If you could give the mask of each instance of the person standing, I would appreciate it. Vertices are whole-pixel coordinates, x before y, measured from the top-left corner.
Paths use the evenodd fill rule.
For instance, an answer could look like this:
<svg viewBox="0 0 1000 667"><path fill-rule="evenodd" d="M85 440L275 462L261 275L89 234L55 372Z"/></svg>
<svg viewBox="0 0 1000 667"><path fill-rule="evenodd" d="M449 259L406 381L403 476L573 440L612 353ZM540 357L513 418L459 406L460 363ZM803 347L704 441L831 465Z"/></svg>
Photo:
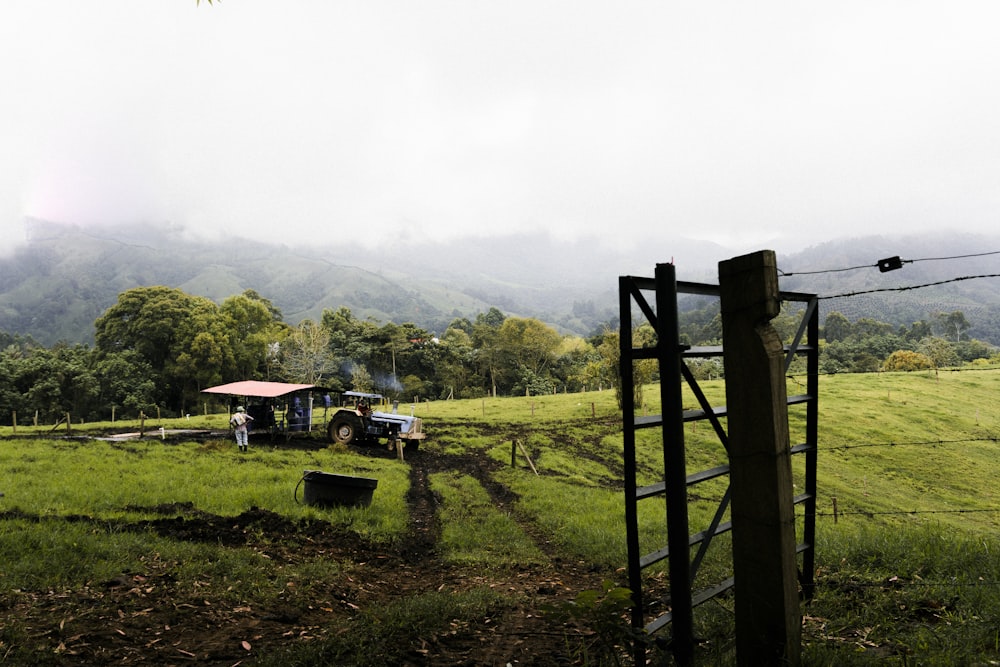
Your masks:
<svg viewBox="0 0 1000 667"><path fill-rule="evenodd" d="M238 406L229 423L234 427L235 436L239 451L244 452L248 451L248 426L249 422L253 421L253 417L247 414L242 406Z"/></svg>

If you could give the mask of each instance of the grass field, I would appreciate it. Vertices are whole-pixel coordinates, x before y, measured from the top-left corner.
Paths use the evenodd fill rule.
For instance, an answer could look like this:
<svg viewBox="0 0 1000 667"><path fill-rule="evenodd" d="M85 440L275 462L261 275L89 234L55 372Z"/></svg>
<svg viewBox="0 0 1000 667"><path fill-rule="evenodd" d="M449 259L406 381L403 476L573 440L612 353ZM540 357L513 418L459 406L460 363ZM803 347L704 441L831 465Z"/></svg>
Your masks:
<svg viewBox="0 0 1000 667"><path fill-rule="evenodd" d="M611 664L625 657L614 629L619 608L597 594L606 581L622 583L625 563L620 418L612 391L577 394L422 403L411 408L424 419L428 439L403 463L385 451L330 447L320 439L254 441L243 456L226 437L160 439L158 429L225 429L226 414L144 423L148 435L140 440L114 441L84 437L88 433L136 429L135 423L97 424L0 428L0 661L9 664L177 664L391 664ZM819 504L816 598L803 607L805 664L989 664L1000 660L1000 500L997 434L1000 430L1000 372L988 370L825 376L820 381ZM380 481L370 507L325 509L301 505L294 492L304 470L310 469L374 477ZM696 617L703 664L734 664L731 597L699 607ZM690 471L725 458L707 424L685 426ZM662 467L656 434L644 434L638 459L642 483L655 481ZM664 541L662 508L649 507L639 516L643 543L652 547ZM721 481L693 503L693 531L724 487ZM726 549L716 549L705 566L705 578L727 575ZM582 594L571 623L552 612ZM658 393L653 386L645 391L647 413L656 413ZM802 416L791 410L792 441L801 436ZM703 384L713 400L723 403L724 385ZM663 572L651 571L651 586L665 587ZM515 441L530 455L535 475ZM802 393L793 377L789 393Z"/></svg>

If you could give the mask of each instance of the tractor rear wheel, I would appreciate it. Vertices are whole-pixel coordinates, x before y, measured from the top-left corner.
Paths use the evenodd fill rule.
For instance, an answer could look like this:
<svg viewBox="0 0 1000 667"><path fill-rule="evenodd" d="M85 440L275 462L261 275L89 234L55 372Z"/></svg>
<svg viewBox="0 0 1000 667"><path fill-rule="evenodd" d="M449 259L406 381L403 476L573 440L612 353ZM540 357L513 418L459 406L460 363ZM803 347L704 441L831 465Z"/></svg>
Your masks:
<svg viewBox="0 0 1000 667"><path fill-rule="evenodd" d="M332 420L328 428L329 440L346 445L351 443L355 439L356 431L355 426L351 421L341 418Z"/></svg>

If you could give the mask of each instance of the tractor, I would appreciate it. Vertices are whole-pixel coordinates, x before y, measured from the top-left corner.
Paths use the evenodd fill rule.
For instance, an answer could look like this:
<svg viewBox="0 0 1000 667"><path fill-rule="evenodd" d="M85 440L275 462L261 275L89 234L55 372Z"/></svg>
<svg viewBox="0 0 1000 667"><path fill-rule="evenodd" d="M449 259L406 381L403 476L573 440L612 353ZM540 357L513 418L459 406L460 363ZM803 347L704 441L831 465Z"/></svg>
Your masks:
<svg viewBox="0 0 1000 667"><path fill-rule="evenodd" d="M371 410L372 401L381 401L383 397L379 394L348 391L342 395L355 402L353 406L340 407L333 414L328 425L328 434L331 441L344 444L374 444L384 439L391 449L395 449L397 441L402 441L407 451L416 450L420 440L425 439L420 418L398 414L395 404L391 413Z"/></svg>

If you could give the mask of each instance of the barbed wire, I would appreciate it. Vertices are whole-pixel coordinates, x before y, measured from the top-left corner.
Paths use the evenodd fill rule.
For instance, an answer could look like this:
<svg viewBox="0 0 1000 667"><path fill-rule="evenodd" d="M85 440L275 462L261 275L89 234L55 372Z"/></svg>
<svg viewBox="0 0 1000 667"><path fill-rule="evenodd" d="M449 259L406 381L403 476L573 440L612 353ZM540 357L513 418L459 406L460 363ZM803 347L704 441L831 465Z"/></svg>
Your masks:
<svg viewBox="0 0 1000 667"><path fill-rule="evenodd" d="M868 268L878 268L883 272L900 268L904 264L908 264L927 261L944 261L980 257L1000 254L1000 250L951 256L911 259L900 259L899 256L881 260L875 263L848 267L807 271L786 272L778 268L778 272L780 276L809 275L844 272Z"/></svg>
<svg viewBox="0 0 1000 667"><path fill-rule="evenodd" d="M965 276L916 285L888 288L876 288L868 290L863 290L839 294L818 296L817 299L822 300L826 300L852 297L876 293L893 292L900 292L926 288L957 282L985 278L995 278L1000 277L1000 274L983 274L979 275Z"/></svg>
<svg viewBox="0 0 1000 667"><path fill-rule="evenodd" d="M870 518L877 516L894 515L946 514L1000 513L1000 508L979 508L975 509L965 508L958 508L956 509L926 510L887 510L881 511L853 510L847 511L843 510L839 510L835 512L816 512L814 516L828 518L830 517L837 518L848 516L864 516Z"/></svg>
<svg viewBox="0 0 1000 667"><path fill-rule="evenodd" d="M946 373L977 372L993 372L1000 371L1000 366L985 367L937 368L929 368L912 371L853 371L847 370L827 371L823 371L815 373L790 373L785 375L786 379L791 381L800 386L806 386L799 378L804 378L842 375L859 376L875 376L894 375L902 373L919 373L923 372Z"/></svg>
<svg viewBox="0 0 1000 667"><path fill-rule="evenodd" d="M894 588L919 587L923 588L932 587L977 587L1000 586L1000 581L985 580L965 581L959 581L955 579L944 581L921 581L905 580L897 576L888 577L877 582L856 580L848 575L846 580L831 581L836 577L832 577L823 582L828 585L844 585L867 588Z"/></svg>
<svg viewBox="0 0 1000 667"><path fill-rule="evenodd" d="M891 447L910 446L930 446L945 445L976 442L991 442L995 443L1000 441L1000 437L994 436L985 437L967 438L945 440L944 439L919 441L901 442L869 443L834 445L832 446L820 447L823 451L841 451L859 448Z"/></svg>

